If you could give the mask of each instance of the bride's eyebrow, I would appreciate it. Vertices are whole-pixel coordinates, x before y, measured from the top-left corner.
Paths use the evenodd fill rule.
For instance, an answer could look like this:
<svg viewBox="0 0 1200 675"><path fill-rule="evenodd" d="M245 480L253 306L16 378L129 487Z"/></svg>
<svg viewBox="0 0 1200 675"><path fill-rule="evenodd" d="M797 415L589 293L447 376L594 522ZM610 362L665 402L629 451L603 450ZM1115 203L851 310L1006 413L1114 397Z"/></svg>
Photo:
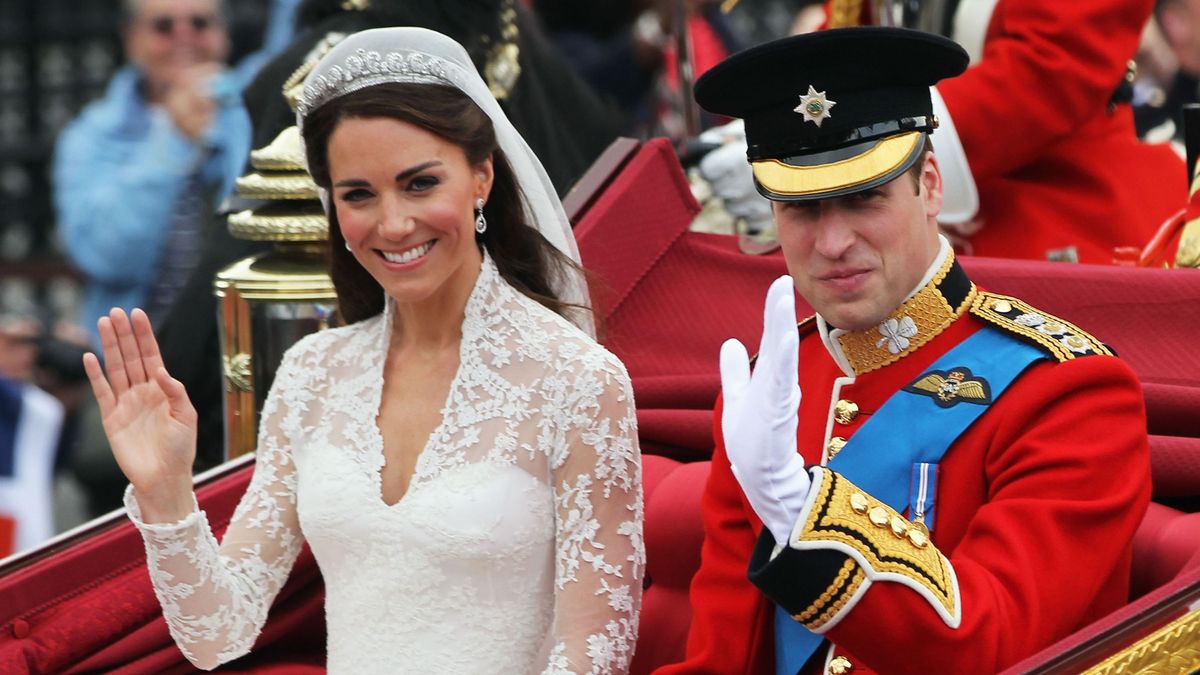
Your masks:
<svg viewBox="0 0 1200 675"><path fill-rule="evenodd" d="M394 179L397 183L403 181L420 172L432 167L441 165L443 163L439 160L431 160L414 166L399 172ZM334 183L334 187L369 187L369 182L363 179L355 178L349 178Z"/></svg>
<svg viewBox="0 0 1200 675"><path fill-rule="evenodd" d="M418 173L434 166L437 166L443 163L439 160L432 160L417 165L402 171L395 176L395 182L401 182Z"/></svg>

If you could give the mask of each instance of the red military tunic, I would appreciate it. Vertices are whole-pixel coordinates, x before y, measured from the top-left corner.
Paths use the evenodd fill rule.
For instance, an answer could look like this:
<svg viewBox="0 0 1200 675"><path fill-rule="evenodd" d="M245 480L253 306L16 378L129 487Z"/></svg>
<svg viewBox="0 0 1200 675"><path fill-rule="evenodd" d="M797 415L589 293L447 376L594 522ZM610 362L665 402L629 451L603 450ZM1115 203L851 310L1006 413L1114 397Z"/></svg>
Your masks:
<svg viewBox="0 0 1200 675"><path fill-rule="evenodd" d="M961 139L980 194L979 232L968 239L975 255L1046 259L1047 252L1075 247L1080 262L1111 263L1113 246L1145 246L1159 226L1187 202L1187 178L1184 163L1167 145L1145 145L1137 140L1130 106L1123 103L1110 112L1108 103L1138 45L1142 26L1150 15L1154 0L1090 0L1086 2L1047 2L1043 0L1001 0L995 8L987 33L981 62L960 76L938 84Z"/></svg>
<svg viewBox="0 0 1200 675"><path fill-rule="evenodd" d="M928 599L904 584L877 580L844 607L837 623L819 628L860 671L994 673L1126 603L1131 539L1151 495L1143 400L1135 376L1123 362L1106 354L1073 359L1061 349L1046 347L1051 357L1029 367L954 444L943 457L938 472L932 542L956 575L960 622L952 628ZM701 566L690 589L694 613L685 663L661 669L658 673L771 673L774 667L773 604L746 579L748 561L762 527L730 471L722 440L718 403L715 454L702 506L706 533ZM917 380L937 358L997 317L984 305L975 314L963 311L969 299L934 338L929 322L918 317L919 337L891 363L881 366L869 348L879 341L879 333L848 334L844 345L858 340L857 375L851 382L812 323L801 338L799 364L803 397L799 412L798 446L808 464L824 464L831 437L849 438L897 390ZM844 423L834 418L837 400L857 403L858 415ZM994 297L975 295L975 304L996 302ZM912 299L891 316L912 312ZM956 264L949 275L962 274Z"/></svg>
<svg viewBox="0 0 1200 675"><path fill-rule="evenodd" d="M979 210L969 226L981 228L958 246L974 255L1045 260L1050 256L1068 257L1073 248L1080 262L1110 264L1114 246L1145 247L1159 226L1186 204L1188 180L1184 163L1166 144L1148 145L1137 140L1130 105L1123 103L1111 108L1109 102L1137 49L1142 27L1150 15L1155 0L1090 0L1083 2L1036 0L999 0L988 25L981 61L960 75L937 84L953 120L979 192ZM869 21L869 2L828 2L832 25ZM863 13L855 20L838 5L854 6Z"/></svg>

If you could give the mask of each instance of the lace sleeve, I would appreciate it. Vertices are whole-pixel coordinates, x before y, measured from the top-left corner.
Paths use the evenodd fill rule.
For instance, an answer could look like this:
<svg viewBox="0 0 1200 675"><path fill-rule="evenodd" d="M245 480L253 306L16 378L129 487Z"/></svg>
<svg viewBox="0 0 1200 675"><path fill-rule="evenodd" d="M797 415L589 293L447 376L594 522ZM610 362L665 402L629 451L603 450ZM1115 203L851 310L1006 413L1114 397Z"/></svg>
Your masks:
<svg viewBox="0 0 1200 675"><path fill-rule="evenodd" d="M553 483L556 507L556 580L552 648L544 675L575 673L627 673L636 643L645 556L642 535L643 512L640 459L634 401L627 373L611 355L603 366L581 376L572 384L577 394L568 416L572 423L567 446L552 459Z"/></svg>
<svg viewBox="0 0 1200 675"><path fill-rule="evenodd" d="M209 669L249 652L260 631L273 599L285 581L302 545L295 503L295 469L283 427L289 416L289 405L283 400L287 391L294 389L288 374L297 370L285 359L264 406L253 479L235 511L219 549L204 513L198 508L179 522L167 524L144 524L131 487L124 496L129 515L143 535L151 580L174 640L188 660L201 669Z"/></svg>

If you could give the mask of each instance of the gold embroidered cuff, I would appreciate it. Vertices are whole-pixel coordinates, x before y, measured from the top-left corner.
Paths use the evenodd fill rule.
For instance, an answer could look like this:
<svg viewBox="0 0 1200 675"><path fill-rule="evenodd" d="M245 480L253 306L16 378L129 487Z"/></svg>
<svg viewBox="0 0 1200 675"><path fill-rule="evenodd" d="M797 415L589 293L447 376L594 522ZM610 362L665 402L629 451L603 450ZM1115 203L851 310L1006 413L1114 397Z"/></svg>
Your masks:
<svg viewBox="0 0 1200 675"><path fill-rule="evenodd" d="M801 551L788 547L778 547L768 529L764 529L749 564L748 578L776 603L796 619L814 631L825 625L856 596L866 579L863 569L858 563L845 553L832 549Z"/></svg>
<svg viewBox="0 0 1200 675"><path fill-rule="evenodd" d="M923 526L909 522L896 511L861 490L843 476L823 467L812 467L813 482L809 497L787 546L767 563L751 564L750 579L810 630L820 633L829 630L849 612L874 581L883 580L905 584L924 597L950 627L957 627L960 619L960 597L952 565L931 542Z"/></svg>

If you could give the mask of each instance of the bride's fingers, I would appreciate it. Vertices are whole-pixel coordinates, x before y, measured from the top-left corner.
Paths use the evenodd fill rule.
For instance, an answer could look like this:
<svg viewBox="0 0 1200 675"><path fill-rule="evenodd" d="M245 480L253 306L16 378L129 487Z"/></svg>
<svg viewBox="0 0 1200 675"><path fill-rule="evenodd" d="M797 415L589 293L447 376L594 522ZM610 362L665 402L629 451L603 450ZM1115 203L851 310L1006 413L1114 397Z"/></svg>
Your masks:
<svg viewBox="0 0 1200 675"><path fill-rule="evenodd" d="M155 377L154 373L160 368L165 367L147 314L141 308L134 308L131 313L131 319L133 331L147 377Z"/></svg>
<svg viewBox="0 0 1200 675"><path fill-rule="evenodd" d="M115 398L112 390L104 375L98 359L93 353L86 353L83 357L83 364L98 404L102 418L106 418L115 405Z"/></svg>
<svg viewBox="0 0 1200 675"><path fill-rule="evenodd" d="M113 322L114 329L130 386L135 386L147 382L147 374L132 326L126 313L121 308L114 308L110 313L110 318Z"/></svg>
<svg viewBox="0 0 1200 675"><path fill-rule="evenodd" d="M121 352L111 318L106 316L100 318L97 323L100 341L104 356L104 366L112 392L117 399L129 389L129 382Z"/></svg>

